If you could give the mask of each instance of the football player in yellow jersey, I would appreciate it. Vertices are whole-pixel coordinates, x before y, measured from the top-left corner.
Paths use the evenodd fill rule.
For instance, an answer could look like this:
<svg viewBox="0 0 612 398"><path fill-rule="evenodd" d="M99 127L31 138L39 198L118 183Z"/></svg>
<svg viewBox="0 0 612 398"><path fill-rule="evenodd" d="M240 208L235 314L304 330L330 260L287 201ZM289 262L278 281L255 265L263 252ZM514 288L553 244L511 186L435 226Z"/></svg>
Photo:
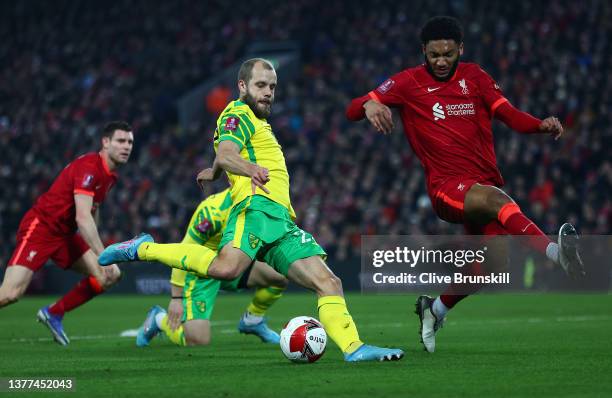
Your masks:
<svg viewBox="0 0 612 398"><path fill-rule="evenodd" d="M201 275L223 280L235 279L256 259L264 261L291 281L315 292L318 297L319 318L327 333L343 352L346 362L396 360L403 358L404 352L399 349L389 349L364 344L360 339L355 323L347 308L340 279L325 264L326 254L309 233L299 228L293 221L295 217L289 198L289 178L282 151L266 119L270 114L277 82L276 73L271 63L265 59L257 58L243 62L238 77L239 100L231 102L219 117L215 134L216 157L212 168L204 170L198 175L198 183L215 180L224 170L230 179L233 204L217 253L203 246L180 244L156 244L150 235L144 234L129 241L109 246L98 258L101 265L127 261L156 260L175 268L186 269Z"/></svg>
<svg viewBox="0 0 612 398"><path fill-rule="evenodd" d="M257 287L254 297L241 318L238 327L240 333L257 335L264 343L279 344L280 336L268 327L264 316L268 308L280 298L287 285L287 279L267 265L255 260L252 266L234 280L226 281L200 277L193 273L173 268L171 278L171 298L167 312L161 307L156 305L149 310L143 325L138 332L136 342L137 346L148 346L151 340L162 330L173 343L180 346L191 345L208 345L211 339L210 320L219 290L230 291L239 291L245 288ZM203 245L216 251L220 242L222 229L232 204L229 188L216 194L210 195L198 205L190 220L182 243Z"/></svg>

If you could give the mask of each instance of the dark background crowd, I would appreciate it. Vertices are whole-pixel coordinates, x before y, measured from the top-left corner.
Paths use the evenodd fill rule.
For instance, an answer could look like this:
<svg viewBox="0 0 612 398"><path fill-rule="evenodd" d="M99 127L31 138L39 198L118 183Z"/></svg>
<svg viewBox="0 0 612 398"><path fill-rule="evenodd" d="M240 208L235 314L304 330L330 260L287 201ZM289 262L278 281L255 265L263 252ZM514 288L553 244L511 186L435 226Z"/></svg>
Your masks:
<svg viewBox="0 0 612 398"><path fill-rule="evenodd" d="M143 1L83 2L57 1L0 2L0 264L6 264L14 248L16 231L21 217L65 165L78 155L99 148L98 132L106 121L124 119L134 126L135 148L130 162L120 172L120 181L102 206L100 231L106 242L126 239L144 230L164 241L180 241L190 214L203 196L194 182L197 171L212 164L212 134L217 115L205 114L202 125L184 130L177 121L176 99L201 82L243 59L245 49L255 41L296 41L300 47L300 73L288 80L280 73L276 101L270 121L284 150L292 183L292 200L301 226L313 234L335 261L358 255L361 234L459 233L463 228L436 219L426 194L423 170L405 140L398 122L393 136L378 135L368 123L348 123L343 111L352 97L364 94L394 73L423 62L418 37L419 27L431 16L445 14L456 16L465 26L465 52L462 60L477 62L495 78L512 104L541 118L551 115L559 117L567 130L563 139L514 133L497 121L494 125L497 159L509 193L544 231L553 235L564 220L574 223L582 234L610 234L612 222L611 99L612 5L606 1L370 1L365 2L308 0L244 2Z"/></svg>

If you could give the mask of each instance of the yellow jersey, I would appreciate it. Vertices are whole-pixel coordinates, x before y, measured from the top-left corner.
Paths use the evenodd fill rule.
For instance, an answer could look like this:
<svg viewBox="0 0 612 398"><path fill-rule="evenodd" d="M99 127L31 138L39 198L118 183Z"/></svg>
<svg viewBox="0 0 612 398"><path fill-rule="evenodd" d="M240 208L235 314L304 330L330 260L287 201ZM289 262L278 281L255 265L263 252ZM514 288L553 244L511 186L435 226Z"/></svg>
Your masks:
<svg viewBox="0 0 612 398"><path fill-rule="evenodd" d="M264 119L258 119L248 105L236 99L228 104L217 120L217 125L214 136L214 148L217 152L219 143L226 140L234 142L239 148L241 157L246 160L268 169L270 181L265 186L270 191L269 195L257 187L255 194L263 196L287 208L291 217L295 219L295 213L291 205L289 190L289 177L284 156L281 147L273 133L270 124ZM230 190L232 199L234 205L253 195L250 178L227 172L231 186Z"/></svg>

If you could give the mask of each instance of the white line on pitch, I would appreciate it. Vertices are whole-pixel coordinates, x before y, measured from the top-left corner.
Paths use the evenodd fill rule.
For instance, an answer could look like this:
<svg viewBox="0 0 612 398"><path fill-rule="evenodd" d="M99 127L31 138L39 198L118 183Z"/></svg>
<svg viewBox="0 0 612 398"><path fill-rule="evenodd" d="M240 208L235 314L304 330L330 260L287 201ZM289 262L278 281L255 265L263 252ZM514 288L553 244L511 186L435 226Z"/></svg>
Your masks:
<svg viewBox="0 0 612 398"><path fill-rule="evenodd" d="M536 323L555 322L563 323L568 322L582 322L605 321L612 320L612 316L606 315L585 315L581 316L559 316L551 318L524 318L502 319L480 320L465 320L447 322L450 325L483 325L506 324L525 323L532 324ZM73 341L86 340L109 339L127 337L134 337L136 329L128 329L118 334L96 335L74 336L69 337ZM371 323L363 322L358 326L362 329L379 328L399 328L407 326L407 322ZM18 338L9 340L12 342L38 342L53 341L53 339L48 337L42 337L38 338ZM213 322L213 326L233 325L237 321L219 321ZM237 333L235 328L224 328L215 332L225 334Z"/></svg>

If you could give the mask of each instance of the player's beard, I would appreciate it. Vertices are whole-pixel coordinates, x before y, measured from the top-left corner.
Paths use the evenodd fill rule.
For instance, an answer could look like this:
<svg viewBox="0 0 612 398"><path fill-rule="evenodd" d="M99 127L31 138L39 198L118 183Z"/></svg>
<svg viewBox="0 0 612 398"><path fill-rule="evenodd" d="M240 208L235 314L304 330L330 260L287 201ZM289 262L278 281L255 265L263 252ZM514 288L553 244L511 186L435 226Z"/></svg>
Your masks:
<svg viewBox="0 0 612 398"><path fill-rule="evenodd" d="M272 103L272 100L270 100L270 104L267 108L263 104L259 104L255 98L247 91L247 92L242 100L249 106L257 118L264 119L270 116Z"/></svg>
<svg viewBox="0 0 612 398"><path fill-rule="evenodd" d="M117 151L119 152L111 152L109 151L108 155L110 160L117 165L122 165L127 163L129 159L130 155L128 152L127 156L128 157L124 156L123 152Z"/></svg>
<svg viewBox="0 0 612 398"><path fill-rule="evenodd" d="M437 77L435 74L433 69L426 56L424 54L426 68L427 70L430 74L436 81L445 82L451 79L455 73L456 70L458 66L459 60L460 62L460 57L457 57L457 59L453 64L450 69L446 77L442 78Z"/></svg>

